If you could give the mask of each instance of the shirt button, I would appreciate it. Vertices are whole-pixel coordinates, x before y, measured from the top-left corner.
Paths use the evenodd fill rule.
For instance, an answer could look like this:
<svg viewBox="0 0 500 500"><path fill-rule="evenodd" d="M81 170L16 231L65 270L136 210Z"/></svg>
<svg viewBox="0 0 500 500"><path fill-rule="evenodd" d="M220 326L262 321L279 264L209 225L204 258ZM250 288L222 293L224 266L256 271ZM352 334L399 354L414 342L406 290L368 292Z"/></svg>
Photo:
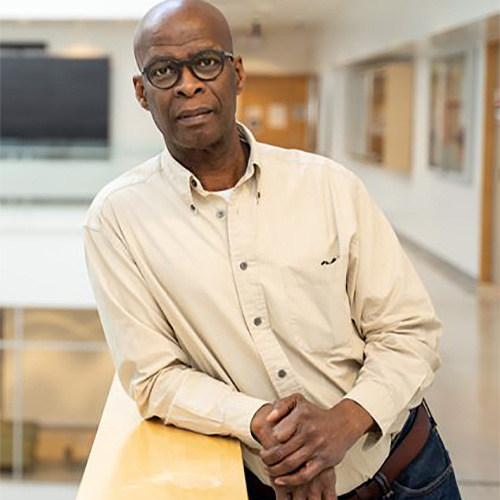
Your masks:
<svg viewBox="0 0 500 500"><path fill-rule="evenodd" d="M225 214L225 211L221 210L218 210L216 213L216 217L220 219L224 218Z"/></svg>
<svg viewBox="0 0 500 500"><path fill-rule="evenodd" d="M257 318L254 318L253 322L255 326L257 326L261 325L262 321L263 320L259 317L255 317Z"/></svg>
<svg viewBox="0 0 500 500"><path fill-rule="evenodd" d="M192 203L190 206L190 208L193 212L197 209L196 208Z"/></svg>
<svg viewBox="0 0 500 500"><path fill-rule="evenodd" d="M192 179L191 180L191 186L195 188L196 186L197 188L197 184L198 184L196 180L194 178Z"/></svg>
<svg viewBox="0 0 500 500"><path fill-rule="evenodd" d="M287 374L286 370L282 369L281 368L278 372L278 377L281 378L285 378Z"/></svg>
<svg viewBox="0 0 500 500"><path fill-rule="evenodd" d="M243 271L247 269L248 268L248 264L245 262L241 262L239 266L242 271L243 269Z"/></svg>

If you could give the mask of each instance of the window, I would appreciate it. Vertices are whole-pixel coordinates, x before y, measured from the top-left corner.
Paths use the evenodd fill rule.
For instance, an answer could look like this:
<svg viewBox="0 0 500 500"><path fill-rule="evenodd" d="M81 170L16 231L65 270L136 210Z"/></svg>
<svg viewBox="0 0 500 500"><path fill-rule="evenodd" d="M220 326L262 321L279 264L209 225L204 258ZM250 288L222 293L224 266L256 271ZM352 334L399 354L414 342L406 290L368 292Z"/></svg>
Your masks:
<svg viewBox="0 0 500 500"><path fill-rule="evenodd" d="M113 374L113 368L96 311L89 310L41 309L3 309L0 318L0 398L2 443L0 461L2 476L43 481L79 481L89 454Z"/></svg>

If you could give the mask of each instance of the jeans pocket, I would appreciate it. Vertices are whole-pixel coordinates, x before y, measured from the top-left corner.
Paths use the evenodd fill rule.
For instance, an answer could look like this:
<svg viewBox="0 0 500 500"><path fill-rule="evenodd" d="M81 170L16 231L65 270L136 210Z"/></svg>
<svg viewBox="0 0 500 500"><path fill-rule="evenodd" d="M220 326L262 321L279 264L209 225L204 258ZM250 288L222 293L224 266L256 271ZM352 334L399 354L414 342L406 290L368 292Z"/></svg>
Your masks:
<svg viewBox="0 0 500 500"><path fill-rule="evenodd" d="M397 500L413 499L438 500L447 500L460 499L452 465L447 451L436 429L432 429L429 437L424 447L414 460L392 485Z"/></svg>

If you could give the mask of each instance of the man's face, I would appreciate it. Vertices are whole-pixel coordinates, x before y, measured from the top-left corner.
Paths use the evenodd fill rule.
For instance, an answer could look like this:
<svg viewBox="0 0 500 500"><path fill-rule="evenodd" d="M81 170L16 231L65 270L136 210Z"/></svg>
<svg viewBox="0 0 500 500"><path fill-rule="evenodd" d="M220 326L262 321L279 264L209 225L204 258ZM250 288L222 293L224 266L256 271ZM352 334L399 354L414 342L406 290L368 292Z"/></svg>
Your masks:
<svg viewBox="0 0 500 500"><path fill-rule="evenodd" d="M163 135L168 146L174 149L204 149L216 143L229 133L234 124L236 105L236 96L243 88L245 76L241 60L238 56L233 61L225 57L223 72L213 81L202 81L192 74L186 66L182 70L181 76L175 85L168 89L158 89L150 83L145 75L133 77L137 97L142 106L150 111L156 125ZM174 23L171 19L166 23L160 24L146 36L140 59L143 68L158 58L172 58L178 60L184 60L203 50L211 49L220 51L227 50L223 45L223 41L217 32L217 28L199 16L191 16L180 14Z"/></svg>

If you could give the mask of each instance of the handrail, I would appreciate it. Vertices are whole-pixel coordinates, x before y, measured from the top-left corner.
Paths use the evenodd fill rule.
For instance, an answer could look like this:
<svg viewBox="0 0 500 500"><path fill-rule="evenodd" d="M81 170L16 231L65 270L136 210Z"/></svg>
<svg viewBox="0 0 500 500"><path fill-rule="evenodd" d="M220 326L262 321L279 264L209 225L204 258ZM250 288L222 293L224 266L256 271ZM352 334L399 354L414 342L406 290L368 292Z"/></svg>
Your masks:
<svg viewBox="0 0 500 500"><path fill-rule="evenodd" d="M115 376L106 404L87 465L78 492L76 500L247 500L240 443L234 439L216 436L207 436L165 425L158 421L143 421L133 402L126 394Z"/></svg>

